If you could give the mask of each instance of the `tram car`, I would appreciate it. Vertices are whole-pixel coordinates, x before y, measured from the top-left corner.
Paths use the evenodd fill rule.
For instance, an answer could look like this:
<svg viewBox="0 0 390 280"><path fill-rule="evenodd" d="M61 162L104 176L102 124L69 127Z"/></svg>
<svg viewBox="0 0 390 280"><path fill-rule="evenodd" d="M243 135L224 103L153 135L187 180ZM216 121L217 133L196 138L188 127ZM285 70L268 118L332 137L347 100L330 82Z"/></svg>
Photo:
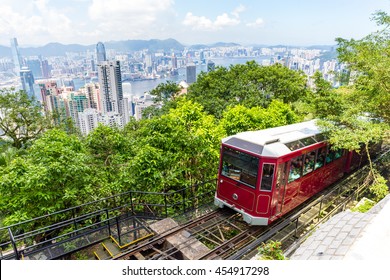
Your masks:
<svg viewBox="0 0 390 280"><path fill-rule="evenodd" d="M305 122L257 131L250 131L236 134L222 140L220 162L218 177L217 188L214 201L216 205L222 208L226 206L242 214L244 221L252 225L268 225L342 177L345 173L357 168L362 160L361 156L354 152L332 149L313 120Z"/></svg>

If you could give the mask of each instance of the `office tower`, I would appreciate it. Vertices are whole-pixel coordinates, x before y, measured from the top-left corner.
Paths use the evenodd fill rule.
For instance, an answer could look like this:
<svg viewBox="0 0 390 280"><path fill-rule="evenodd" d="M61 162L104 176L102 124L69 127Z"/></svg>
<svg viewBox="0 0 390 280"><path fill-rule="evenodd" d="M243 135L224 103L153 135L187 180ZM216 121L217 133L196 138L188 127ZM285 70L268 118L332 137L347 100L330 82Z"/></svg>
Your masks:
<svg viewBox="0 0 390 280"><path fill-rule="evenodd" d="M51 77L51 67L49 65L47 60L41 60L41 64L42 76L44 79L47 79Z"/></svg>
<svg viewBox="0 0 390 280"><path fill-rule="evenodd" d="M200 63L204 64L205 62L204 51L200 51L199 53L199 57Z"/></svg>
<svg viewBox="0 0 390 280"><path fill-rule="evenodd" d="M172 59L171 57L172 61L172 67L173 69L177 69L178 67L178 63L177 58L175 54L172 54Z"/></svg>
<svg viewBox="0 0 390 280"><path fill-rule="evenodd" d="M187 64L186 69L186 80L188 84L192 84L192 83L196 82L196 65L192 62L191 62Z"/></svg>
<svg viewBox="0 0 390 280"><path fill-rule="evenodd" d="M97 64L103 63L102 62L107 60L106 57L106 53L104 44L102 42L98 42L96 46L96 50Z"/></svg>
<svg viewBox="0 0 390 280"><path fill-rule="evenodd" d="M208 72L216 70L215 69L215 63L211 60L210 59L207 63L207 70Z"/></svg>
<svg viewBox="0 0 390 280"><path fill-rule="evenodd" d="M22 67L20 71L20 77L22 85L22 89L31 97L34 96L35 98L34 85L34 78L31 70L26 67Z"/></svg>
<svg viewBox="0 0 390 280"><path fill-rule="evenodd" d="M153 58L151 54L146 54L145 59L145 68L147 72L148 73L152 73L153 69Z"/></svg>
<svg viewBox="0 0 390 280"><path fill-rule="evenodd" d="M23 66L21 57L19 52L17 39L16 38L12 38L11 41L11 46L12 56L13 62L15 67L14 68L15 73L19 73L21 69L22 65Z"/></svg>

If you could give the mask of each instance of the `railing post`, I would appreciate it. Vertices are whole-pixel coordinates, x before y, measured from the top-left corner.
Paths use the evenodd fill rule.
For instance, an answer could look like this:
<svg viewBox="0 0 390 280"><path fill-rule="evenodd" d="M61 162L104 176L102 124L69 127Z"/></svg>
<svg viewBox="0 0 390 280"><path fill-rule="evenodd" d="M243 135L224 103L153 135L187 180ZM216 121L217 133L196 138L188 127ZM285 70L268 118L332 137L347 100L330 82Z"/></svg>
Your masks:
<svg viewBox="0 0 390 280"><path fill-rule="evenodd" d="M168 213L167 198L167 194L168 193L164 192L164 198L165 212L165 217L168 217Z"/></svg>
<svg viewBox="0 0 390 280"><path fill-rule="evenodd" d="M185 200L185 188L182 189L182 194L183 208L183 215L186 211Z"/></svg>
<svg viewBox="0 0 390 280"><path fill-rule="evenodd" d="M118 237L119 244L122 245L121 240L121 235L119 223L118 217L115 218L116 222Z"/></svg>
<svg viewBox="0 0 390 280"><path fill-rule="evenodd" d="M77 226L75 214L74 209L73 207L72 212L73 222L75 229L76 230L77 230Z"/></svg>
<svg viewBox="0 0 390 280"><path fill-rule="evenodd" d="M132 191L130 191L130 198L131 212L134 213L134 207L133 202Z"/></svg>
<svg viewBox="0 0 390 280"><path fill-rule="evenodd" d="M108 228L109 236L111 236L111 230L110 226L109 217L108 209L106 208L105 210L107 218L107 224Z"/></svg>
<svg viewBox="0 0 390 280"><path fill-rule="evenodd" d="M17 248L14 238L14 237L10 228L8 228L9 236L10 236L10 240L12 244L13 249L15 254L16 259L19 260L20 260L19 254Z"/></svg>

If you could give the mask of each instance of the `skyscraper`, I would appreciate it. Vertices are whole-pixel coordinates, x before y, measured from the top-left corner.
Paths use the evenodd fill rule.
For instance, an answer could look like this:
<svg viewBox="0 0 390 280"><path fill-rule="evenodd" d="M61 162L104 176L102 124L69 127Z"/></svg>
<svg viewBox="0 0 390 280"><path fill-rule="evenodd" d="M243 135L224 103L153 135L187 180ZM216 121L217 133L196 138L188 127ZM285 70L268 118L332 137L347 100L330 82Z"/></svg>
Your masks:
<svg viewBox="0 0 390 280"><path fill-rule="evenodd" d="M191 62L187 64L186 69L186 80L188 84L190 84L196 82L196 65L192 62Z"/></svg>
<svg viewBox="0 0 390 280"><path fill-rule="evenodd" d="M98 42L96 46L96 50L97 64L101 64L100 63L107 60L106 57L106 53L104 44L102 42Z"/></svg>
<svg viewBox="0 0 390 280"><path fill-rule="evenodd" d="M22 59L21 59L18 47L18 43L16 38L12 38L11 41L11 45L12 57L15 68L14 69L15 73L19 74L20 71L22 66Z"/></svg>
<svg viewBox="0 0 390 280"><path fill-rule="evenodd" d="M20 77L22 85L22 89L31 97L34 96L35 98L34 85L34 78L32 72L29 68L25 67L22 67L22 68L19 73L20 73Z"/></svg>
<svg viewBox="0 0 390 280"><path fill-rule="evenodd" d="M120 69L120 65L119 61L113 62L105 61L98 65L98 75L100 87L100 93L102 105L102 113L114 112L115 113L121 113L118 104L120 100L123 100L123 94L121 76Z"/></svg>

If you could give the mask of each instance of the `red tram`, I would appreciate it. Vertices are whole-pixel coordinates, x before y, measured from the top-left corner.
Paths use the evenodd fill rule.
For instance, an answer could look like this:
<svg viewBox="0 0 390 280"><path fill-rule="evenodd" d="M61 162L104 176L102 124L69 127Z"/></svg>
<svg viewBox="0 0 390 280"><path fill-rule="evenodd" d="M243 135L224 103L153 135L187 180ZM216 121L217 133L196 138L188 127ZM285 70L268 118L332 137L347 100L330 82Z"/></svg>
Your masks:
<svg viewBox="0 0 390 280"><path fill-rule="evenodd" d="M222 207L227 206L242 214L244 221L252 225L267 225L280 217L339 179L346 173L360 165L361 158L357 153L331 149L313 120L305 122L257 131L244 132L222 139L220 163L215 201L215 205Z"/></svg>

